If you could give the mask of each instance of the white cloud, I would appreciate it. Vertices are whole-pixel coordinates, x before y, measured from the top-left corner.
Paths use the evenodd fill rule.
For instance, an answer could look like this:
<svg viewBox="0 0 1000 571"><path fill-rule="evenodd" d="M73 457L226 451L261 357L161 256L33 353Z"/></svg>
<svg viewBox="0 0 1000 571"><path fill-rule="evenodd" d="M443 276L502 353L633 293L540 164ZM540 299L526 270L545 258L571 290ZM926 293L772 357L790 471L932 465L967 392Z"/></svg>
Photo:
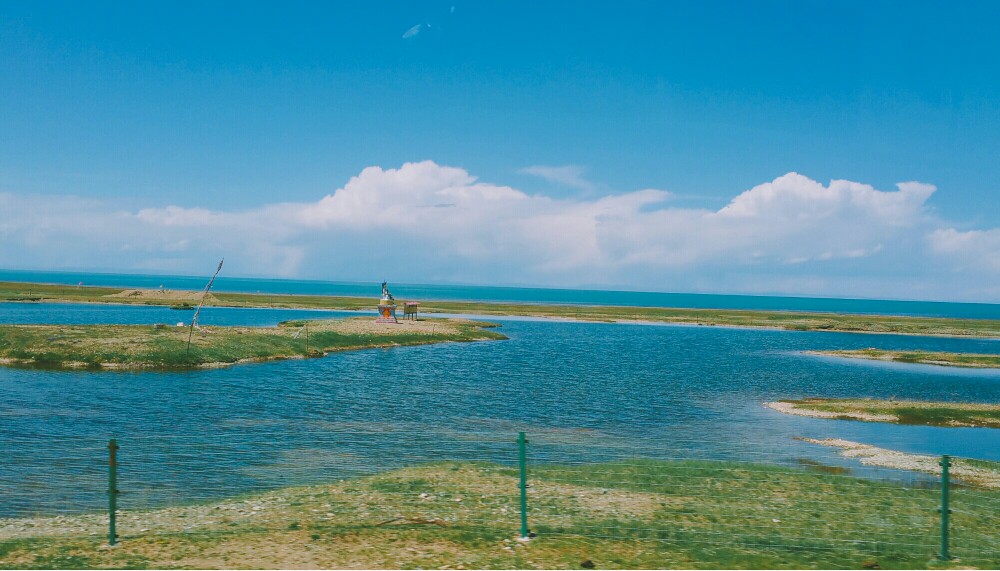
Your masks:
<svg viewBox="0 0 1000 571"><path fill-rule="evenodd" d="M982 230L960 231L953 228L935 230L928 237L928 242L932 251L944 258L951 260L952 265L964 270L977 271L986 271L1000 273L1000 228L983 231Z"/></svg>
<svg viewBox="0 0 1000 571"><path fill-rule="evenodd" d="M934 186L913 182L897 183L898 192L881 192L868 185L842 180L835 180L825 187L819 183L797 173L789 173L770 182L759 185L738 195L725 207L719 211L719 215L734 218L758 218L764 216L771 219L794 223L827 219L848 214L864 216L892 225L906 225L916 222L925 202L936 189Z"/></svg>
<svg viewBox="0 0 1000 571"><path fill-rule="evenodd" d="M582 167L574 165L556 166L533 165L519 170L518 172L540 177L548 181L589 192L595 190L595 185L583 177L586 170Z"/></svg>
<svg viewBox="0 0 1000 571"><path fill-rule="evenodd" d="M997 293L975 285L985 272L1000 272L1000 230L959 232L927 215L926 202L936 189L920 183L900 183L895 191L882 191L865 184L837 180L825 185L793 172L736 195L726 206L718 210L672 207L666 191L649 189L589 199L557 199L479 180L463 169L423 161L392 169L369 166L334 192L312 203L279 203L244 211L220 211L172 206L120 213L101 203L69 197L34 197L0 193L0 267L87 267L96 269L202 271L224 254L233 273L342 279L377 279L542 284L559 286L610 285L659 290L740 291L904 297L989 297ZM942 266L952 272L942 278Z"/></svg>
<svg viewBox="0 0 1000 571"><path fill-rule="evenodd" d="M413 26L404 32L402 36L403 39L409 39L414 37L420 33L423 24L418 24Z"/></svg>
<svg viewBox="0 0 1000 571"><path fill-rule="evenodd" d="M174 206L169 206L165 208L149 208L140 210L135 217L141 221L164 226L201 226L221 222L225 216L200 208L194 208L186 209Z"/></svg>

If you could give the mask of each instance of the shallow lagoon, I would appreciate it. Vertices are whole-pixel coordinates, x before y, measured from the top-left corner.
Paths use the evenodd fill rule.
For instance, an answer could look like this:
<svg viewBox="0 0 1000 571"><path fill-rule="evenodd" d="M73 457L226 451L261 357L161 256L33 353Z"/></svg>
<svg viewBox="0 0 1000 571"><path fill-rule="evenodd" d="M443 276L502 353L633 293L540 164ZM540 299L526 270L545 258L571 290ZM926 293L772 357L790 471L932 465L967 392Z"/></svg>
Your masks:
<svg viewBox="0 0 1000 571"><path fill-rule="evenodd" d="M501 322L508 341L399 348L333 354L321 359L275 362L192 372L153 373L50 371L0 368L0 489L0 517L27 513L99 509L103 502L106 438L117 437L121 446L123 505L131 507L207 499L289 484L317 482L421 462L443 459L511 461L516 430L528 431L533 460L596 461L624 457L740 459L797 465L802 459L851 468L856 474L885 476L895 471L866 469L826 448L795 441L794 436L843 438L899 450L1000 460L1000 430L900 426L791 417L761 407L762 401L810 396L875 397L1000 402L1000 373L810 357L798 351L871 347L1000 353L1000 341L986 340L512 319L487 318ZM0 304L1 323L170 323L190 319L191 312L144 306ZM202 323L264 325L301 317L322 318L356 314L320 311L208 308L202 312Z"/></svg>

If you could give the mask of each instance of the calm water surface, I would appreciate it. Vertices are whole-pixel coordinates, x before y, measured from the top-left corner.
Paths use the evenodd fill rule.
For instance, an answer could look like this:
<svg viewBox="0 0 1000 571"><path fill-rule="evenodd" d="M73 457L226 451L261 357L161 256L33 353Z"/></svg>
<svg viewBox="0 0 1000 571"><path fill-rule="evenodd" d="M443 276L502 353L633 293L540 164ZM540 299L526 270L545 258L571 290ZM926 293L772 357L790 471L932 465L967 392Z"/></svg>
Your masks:
<svg viewBox="0 0 1000 571"><path fill-rule="evenodd" d="M807 357L800 350L870 347L1000 353L998 341L852 334L510 319L500 321L509 341L412 347L330 354L326 358L268 363L192 372L142 373L0 369L0 516L96 509L103 504L106 438L117 437L121 446L122 484L131 507L218 497L293 483L317 482L437 459L511 461L517 430L528 431L535 460L597 461L623 457L721 458L797 464L803 459L849 467L862 476L866 470L829 449L794 440L797 436L843 438L904 451L1000 459L1000 430L912 427L791 417L761 407L766 400L811 396L874 397L1000 402L1000 373ZM161 307L0 304L0 323L175 323L191 315ZM338 312L209 308L203 312L202 323L267 325L291 318L355 315Z"/></svg>

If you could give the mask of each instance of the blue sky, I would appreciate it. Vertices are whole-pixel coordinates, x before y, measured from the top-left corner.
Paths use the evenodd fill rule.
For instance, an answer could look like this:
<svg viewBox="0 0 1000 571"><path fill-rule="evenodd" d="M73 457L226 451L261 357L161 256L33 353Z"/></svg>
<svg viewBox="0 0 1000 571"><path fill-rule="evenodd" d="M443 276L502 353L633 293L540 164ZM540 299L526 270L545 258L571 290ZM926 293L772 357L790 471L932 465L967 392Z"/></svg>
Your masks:
<svg viewBox="0 0 1000 571"><path fill-rule="evenodd" d="M221 251L240 274L338 279L380 279L384 263L398 266L396 281L440 281L675 290L999 300L1000 203L996 191L1000 165L1000 3L841 2L463 3L7 3L0 6L0 203L1 266L199 273ZM385 216L346 228L337 212L309 226L279 205L294 202L306 212L371 167L379 167L386 180L367 179L368 197L422 208L439 204L456 186L428 189L409 174L457 186L487 184L545 200L499 212L497 226L451 224L490 211L488 193L467 204L460 200L420 223L445 230L434 233ZM819 183L814 196L829 206L820 216L809 201L783 200L815 215L807 225L784 208L756 212L745 230L725 221L690 222L723 211L738 195L793 172ZM851 208L881 202L883 195L843 190L832 207L827 199L834 180L850 180L892 194L899 182L918 181L938 190L892 211ZM813 185L787 180L769 192L801 198ZM544 239L549 250L527 254L517 235ZM439 170L402 168L428 160ZM634 194L650 188L664 193L656 199ZM541 230L562 225L571 228L559 236ZM378 217L379 208L353 212L357 216ZM871 235L857 240L859 219ZM221 237L197 222L227 229ZM668 222L677 233L657 233ZM687 242L715 246L700 251Z"/></svg>

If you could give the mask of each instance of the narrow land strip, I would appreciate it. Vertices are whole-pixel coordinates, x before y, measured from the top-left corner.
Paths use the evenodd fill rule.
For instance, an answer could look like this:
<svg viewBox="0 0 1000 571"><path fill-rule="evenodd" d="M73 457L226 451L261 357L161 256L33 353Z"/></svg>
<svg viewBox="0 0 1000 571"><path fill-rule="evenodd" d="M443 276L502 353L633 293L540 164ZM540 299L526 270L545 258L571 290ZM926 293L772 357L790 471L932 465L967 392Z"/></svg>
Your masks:
<svg viewBox="0 0 1000 571"><path fill-rule="evenodd" d="M923 351L906 351L870 348L857 350L839 350L805 351L804 354L849 358L932 365L971 368L1000 368L1000 354L981 354Z"/></svg>
<svg viewBox="0 0 1000 571"><path fill-rule="evenodd" d="M328 352L370 348L450 342L464 342L506 339L503 335L490 329L494 324L458 319L425 319L417 321L403 321L398 324L376 324L372 318L362 317L348 319L284 322L275 327L203 327L195 331L188 349L188 328L161 325L0 325L0 365L68 369L186 369L216 367L251 362L324 356Z"/></svg>
<svg viewBox="0 0 1000 571"><path fill-rule="evenodd" d="M420 300L422 313L438 313L541 317L610 322L656 322L677 324L812 331L825 331L914 335L1000 338L1000 320L991 320L769 311L538 304ZM94 303L122 303L172 306L195 300L198 293L154 290L0 282L0 301ZM374 309L374 298L302 295L213 292L212 305L228 307L271 307L312 309L367 310Z"/></svg>
<svg viewBox="0 0 1000 571"><path fill-rule="evenodd" d="M976 403L933 402L900 400L807 398L764 403L765 406L782 413L819 418L914 425L957 427L977 427L1000 428L1000 405Z"/></svg>

